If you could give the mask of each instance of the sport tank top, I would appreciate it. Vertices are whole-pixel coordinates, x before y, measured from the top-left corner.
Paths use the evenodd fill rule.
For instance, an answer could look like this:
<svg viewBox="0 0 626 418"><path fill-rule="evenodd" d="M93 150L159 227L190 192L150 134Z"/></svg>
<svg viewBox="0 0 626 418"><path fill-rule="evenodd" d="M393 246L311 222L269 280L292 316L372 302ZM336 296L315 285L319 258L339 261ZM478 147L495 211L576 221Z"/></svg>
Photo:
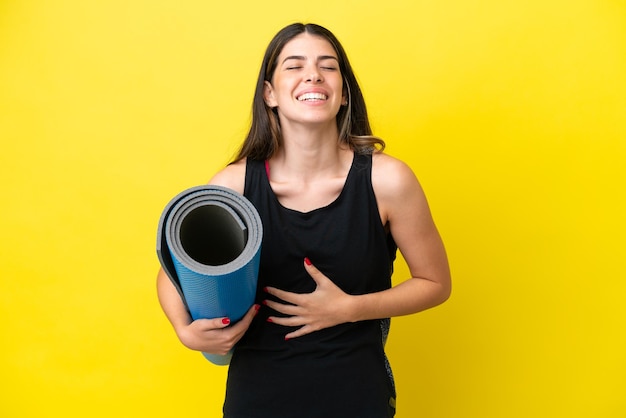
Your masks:
<svg viewBox="0 0 626 418"><path fill-rule="evenodd" d="M224 418L344 418L348 417L371 418L393 417L395 410L395 392L392 375L384 351L384 345L389 327L389 319L364 321L342 324L286 341L283 336L295 329L267 322L267 317L280 314L263 305L246 333L237 345L229 367L224 412ZM345 292L354 295L376 292L389 288L397 246L382 224L371 181L372 156L355 154L343 188L338 197L328 205L305 213L283 207L272 190L263 161L247 160L244 194L257 208L263 224L263 237L256 303L271 297L261 289L270 286L296 293L308 293L315 290L315 283L303 267L303 258L308 257L317 268Z"/></svg>

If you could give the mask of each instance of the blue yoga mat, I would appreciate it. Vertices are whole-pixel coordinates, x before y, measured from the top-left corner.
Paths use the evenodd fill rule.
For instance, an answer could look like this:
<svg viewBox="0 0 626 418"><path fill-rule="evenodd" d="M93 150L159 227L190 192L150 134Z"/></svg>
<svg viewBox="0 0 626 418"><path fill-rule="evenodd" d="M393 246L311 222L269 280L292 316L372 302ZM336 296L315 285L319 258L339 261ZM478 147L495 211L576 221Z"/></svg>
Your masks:
<svg viewBox="0 0 626 418"><path fill-rule="evenodd" d="M176 288L193 319L205 318L228 317L233 323L241 319L254 302L257 284L262 236L262 224L256 208L242 195L225 187L206 185L187 189L173 198L165 208L159 221L157 237L157 254L162 267ZM217 365L229 364L232 352L224 356L202 353L208 360Z"/></svg>

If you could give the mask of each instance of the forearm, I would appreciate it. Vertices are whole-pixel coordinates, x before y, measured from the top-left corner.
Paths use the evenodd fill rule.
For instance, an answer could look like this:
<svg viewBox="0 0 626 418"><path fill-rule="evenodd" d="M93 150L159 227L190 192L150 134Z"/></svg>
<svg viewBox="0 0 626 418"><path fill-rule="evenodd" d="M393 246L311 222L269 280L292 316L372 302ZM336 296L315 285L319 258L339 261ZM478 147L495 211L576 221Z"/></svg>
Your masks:
<svg viewBox="0 0 626 418"><path fill-rule="evenodd" d="M436 306L444 302L450 295L450 288L438 282L419 278L411 278L389 289L379 292L355 296L351 297L351 318L353 322L365 320L385 318L413 314Z"/></svg>
<svg viewBox="0 0 626 418"><path fill-rule="evenodd" d="M185 326L189 324L192 320L178 292L169 278L164 271L160 268L157 278L157 293L160 304L166 316L176 331L177 333Z"/></svg>

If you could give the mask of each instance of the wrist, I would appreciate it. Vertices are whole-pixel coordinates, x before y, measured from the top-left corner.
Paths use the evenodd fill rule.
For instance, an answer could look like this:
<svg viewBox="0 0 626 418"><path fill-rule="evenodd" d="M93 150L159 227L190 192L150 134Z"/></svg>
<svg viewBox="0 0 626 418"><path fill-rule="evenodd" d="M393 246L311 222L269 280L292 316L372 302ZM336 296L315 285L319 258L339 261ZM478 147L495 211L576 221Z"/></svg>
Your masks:
<svg viewBox="0 0 626 418"><path fill-rule="evenodd" d="M365 297L367 295L351 295L348 299L347 307L348 317L348 322L356 322L361 321L365 319L364 308L365 302L366 304Z"/></svg>

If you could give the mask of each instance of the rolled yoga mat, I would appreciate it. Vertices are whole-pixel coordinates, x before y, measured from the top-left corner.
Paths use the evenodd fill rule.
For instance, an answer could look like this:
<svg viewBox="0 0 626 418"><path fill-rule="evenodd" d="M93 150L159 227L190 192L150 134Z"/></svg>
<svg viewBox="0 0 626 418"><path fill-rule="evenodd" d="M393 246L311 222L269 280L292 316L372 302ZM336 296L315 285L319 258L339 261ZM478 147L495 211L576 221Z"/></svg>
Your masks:
<svg viewBox="0 0 626 418"><path fill-rule="evenodd" d="M183 191L171 200L165 208L159 221L157 237L157 254L162 267L173 283L193 319L227 317L233 322L240 320L255 301L262 236L262 224L256 208L243 195L224 187L207 185L194 187ZM226 355L202 354L211 362L218 365L229 364L232 352Z"/></svg>

